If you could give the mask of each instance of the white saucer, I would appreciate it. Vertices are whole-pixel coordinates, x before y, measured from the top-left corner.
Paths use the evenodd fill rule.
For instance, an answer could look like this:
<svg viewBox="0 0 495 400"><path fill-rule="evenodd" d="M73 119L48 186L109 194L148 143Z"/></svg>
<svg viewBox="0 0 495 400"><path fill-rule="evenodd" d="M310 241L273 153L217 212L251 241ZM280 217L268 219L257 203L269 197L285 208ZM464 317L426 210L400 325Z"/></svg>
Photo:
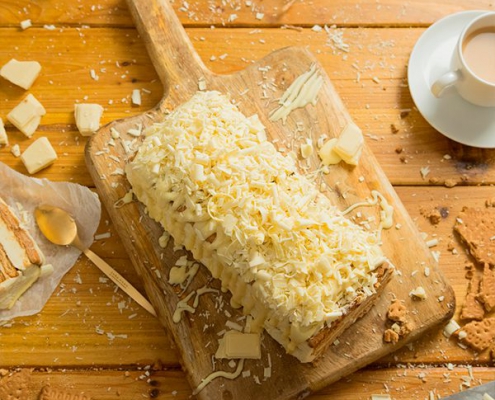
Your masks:
<svg viewBox="0 0 495 400"><path fill-rule="evenodd" d="M464 27L473 19L487 11L466 11L450 15L436 22L424 32L414 47L410 57L408 68L408 79L411 95L418 109L425 119L437 130L452 140L466 145L483 148L495 148L495 108L475 106L461 98L453 88L438 100L430 91L431 84L443 74L449 70L452 55L459 36Z"/></svg>

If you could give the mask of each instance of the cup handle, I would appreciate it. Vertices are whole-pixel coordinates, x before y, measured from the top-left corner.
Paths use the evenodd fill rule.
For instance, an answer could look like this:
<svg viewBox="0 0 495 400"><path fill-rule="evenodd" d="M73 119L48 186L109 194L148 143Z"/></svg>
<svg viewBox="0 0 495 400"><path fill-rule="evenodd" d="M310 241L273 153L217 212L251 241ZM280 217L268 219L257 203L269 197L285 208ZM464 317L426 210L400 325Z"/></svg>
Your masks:
<svg viewBox="0 0 495 400"><path fill-rule="evenodd" d="M431 87L431 91L434 96L438 98L442 97L445 93L446 89L454 85L461 78L461 74L459 70L455 71L450 71L446 73L436 80Z"/></svg>

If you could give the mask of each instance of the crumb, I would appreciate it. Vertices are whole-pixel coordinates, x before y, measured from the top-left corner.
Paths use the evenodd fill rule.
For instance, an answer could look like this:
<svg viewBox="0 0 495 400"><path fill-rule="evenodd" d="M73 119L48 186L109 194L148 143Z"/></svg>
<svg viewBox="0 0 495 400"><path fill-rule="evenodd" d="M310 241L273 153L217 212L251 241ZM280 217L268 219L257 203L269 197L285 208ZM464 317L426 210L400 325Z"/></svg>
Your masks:
<svg viewBox="0 0 495 400"><path fill-rule="evenodd" d="M384 342L389 343L396 343L403 337L409 334L414 328L414 324L408 317L409 312L403 303L396 299L395 298L390 305L387 311L387 319L393 323L390 328L386 329L384 333L383 338Z"/></svg>
<svg viewBox="0 0 495 400"><path fill-rule="evenodd" d="M495 197L491 197L493 198L488 199L485 201L485 205L487 208L491 207L495 207Z"/></svg>
<svg viewBox="0 0 495 400"><path fill-rule="evenodd" d="M489 352L490 357L492 361L495 361L495 342L493 342L490 347Z"/></svg>
<svg viewBox="0 0 495 400"><path fill-rule="evenodd" d="M457 185L457 181L454 179L446 179L444 183L445 187L450 188L455 187Z"/></svg>
<svg viewBox="0 0 495 400"><path fill-rule="evenodd" d="M466 274L465 272L465 278L470 280L471 278L472 280L475 270L474 265L471 263L469 263L465 265Z"/></svg>
<svg viewBox="0 0 495 400"><path fill-rule="evenodd" d="M399 132L399 128L394 124L392 124L390 125L391 133L393 134L397 134Z"/></svg>
<svg viewBox="0 0 495 400"><path fill-rule="evenodd" d="M397 147L395 150L395 151L397 154L401 154L403 151L404 150L403 147Z"/></svg>
<svg viewBox="0 0 495 400"><path fill-rule="evenodd" d="M398 333L393 330L389 328L385 330L383 338L384 342L389 343L396 343L398 342L400 338Z"/></svg>
<svg viewBox="0 0 495 400"><path fill-rule="evenodd" d="M440 211L436 208L433 209L429 211L423 210L420 212L429 220L432 225L438 225L442 218Z"/></svg>
<svg viewBox="0 0 495 400"><path fill-rule="evenodd" d="M405 322L407 319L407 310L405 306L398 300L396 298L391 304L388 309L387 314L387 318L395 322Z"/></svg>

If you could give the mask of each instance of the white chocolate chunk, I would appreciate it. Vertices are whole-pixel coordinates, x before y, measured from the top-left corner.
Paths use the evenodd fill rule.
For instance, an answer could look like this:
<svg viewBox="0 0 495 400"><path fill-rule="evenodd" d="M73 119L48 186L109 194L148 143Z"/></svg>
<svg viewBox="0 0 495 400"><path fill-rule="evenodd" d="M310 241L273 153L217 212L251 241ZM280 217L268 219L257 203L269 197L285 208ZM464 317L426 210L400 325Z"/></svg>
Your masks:
<svg viewBox="0 0 495 400"><path fill-rule="evenodd" d="M46 137L41 137L32 143L22 154L21 159L29 173L34 174L50 165L57 159L57 155L50 142Z"/></svg>
<svg viewBox="0 0 495 400"><path fill-rule="evenodd" d="M12 153L14 157L20 157L21 154L19 145L18 144L14 144L11 148L11 153Z"/></svg>
<svg viewBox="0 0 495 400"><path fill-rule="evenodd" d="M423 300L425 300L427 297L425 290L422 286L418 286L418 287L412 290L409 294L411 297Z"/></svg>
<svg viewBox="0 0 495 400"><path fill-rule="evenodd" d="M448 324L445 327L443 331L444 336L448 338L455 332L459 330L461 328L459 324L454 320L450 320Z"/></svg>
<svg viewBox="0 0 495 400"><path fill-rule="evenodd" d="M26 90L30 88L38 76L41 70L41 66L38 62L34 61L17 61L16 59L12 59L4 65L0 70L0 76L18 86Z"/></svg>
<svg viewBox="0 0 495 400"><path fill-rule="evenodd" d="M324 165L330 165L337 164L342 160L341 158L334 150L335 145L337 144L338 138L333 138L325 142L325 143L319 151L319 155Z"/></svg>
<svg viewBox="0 0 495 400"><path fill-rule="evenodd" d="M75 104L75 113L76 125L81 135L86 136L91 136L99 129L100 125L100 120L104 110L103 107L98 104L86 104Z"/></svg>
<svg viewBox="0 0 495 400"><path fill-rule="evenodd" d="M131 100L133 105L141 106L141 94L139 89L134 89L132 92Z"/></svg>
<svg viewBox="0 0 495 400"><path fill-rule="evenodd" d="M32 25L32 23L30 19L27 19L22 21L21 20L20 25L21 29L25 30L31 27Z"/></svg>
<svg viewBox="0 0 495 400"><path fill-rule="evenodd" d="M36 130L41 120L41 117L47 113L43 106L32 94L28 94L7 116L7 119L29 138L31 137Z"/></svg>
<svg viewBox="0 0 495 400"><path fill-rule="evenodd" d="M3 121L0 117L0 145L6 145L6 147L9 143L7 134L5 130Z"/></svg>
<svg viewBox="0 0 495 400"><path fill-rule="evenodd" d="M305 159L306 159L312 155L314 151L313 144L312 146L312 142L309 138L307 141L307 142L302 144L300 148L302 158Z"/></svg>
<svg viewBox="0 0 495 400"><path fill-rule="evenodd" d="M227 358L236 358L259 359L261 358L260 335L257 333L245 333L234 331L228 331L225 336L225 352Z"/></svg>
<svg viewBox="0 0 495 400"><path fill-rule="evenodd" d="M356 124L351 121L346 126L340 135L336 144L333 149L346 163L353 165L357 165L361 154L364 143L364 139L362 133L360 129Z"/></svg>

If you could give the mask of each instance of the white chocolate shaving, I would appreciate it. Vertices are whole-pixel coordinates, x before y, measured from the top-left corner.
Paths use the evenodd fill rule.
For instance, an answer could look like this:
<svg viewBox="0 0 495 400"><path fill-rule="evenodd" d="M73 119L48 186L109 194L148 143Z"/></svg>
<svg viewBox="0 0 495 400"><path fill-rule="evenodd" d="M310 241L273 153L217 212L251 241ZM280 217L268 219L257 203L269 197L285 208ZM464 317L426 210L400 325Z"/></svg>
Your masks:
<svg viewBox="0 0 495 400"><path fill-rule="evenodd" d="M321 74L317 71L316 64L313 64L308 71L302 74L297 78L294 81L284 93L279 101L279 107L271 112L269 119L275 122L281 119L285 125L288 115L295 109L304 107L310 103L314 105L316 104L318 93L322 85L323 81Z"/></svg>
<svg viewBox="0 0 495 400"><path fill-rule="evenodd" d="M244 307L246 313L254 312L251 328L254 333L263 326L292 352L316 332L345 314L354 299L375 294L376 269L384 260L376 235L366 231L345 217L318 189L314 183L299 173L294 158L280 154L268 140L257 116L246 118L223 96L216 92L198 92L192 99L172 112L162 124L156 124L145 131L146 138L132 162L127 167L126 172L136 197L145 204L150 216L161 223L179 245L183 245L217 277L221 278L222 288L232 290L232 305ZM275 334L267 321L273 318L288 325Z"/></svg>

